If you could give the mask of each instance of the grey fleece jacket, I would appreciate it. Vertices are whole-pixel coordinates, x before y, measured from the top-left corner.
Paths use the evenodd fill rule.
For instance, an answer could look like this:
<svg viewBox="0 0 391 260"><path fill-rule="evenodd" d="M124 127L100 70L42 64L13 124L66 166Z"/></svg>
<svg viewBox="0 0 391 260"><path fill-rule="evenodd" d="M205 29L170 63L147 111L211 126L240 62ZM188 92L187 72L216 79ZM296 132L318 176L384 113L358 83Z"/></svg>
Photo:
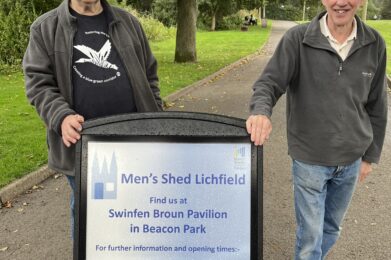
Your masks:
<svg viewBox="0 0 391 260"><path fill-rule="evenodd" d="M72 73L71 69L73 49L73 40L77 27L77 19L69 13L69 0L65 0L59 7L39 17L32 25L30 29L30 40L23 61L27 97L47 126L47 138L49 154L48 163L50 168L68 175L74 175L75 152L74 145L68 148L63 144L61 137L61 124L66 115L77 113L73 110L73 102ZM134 16L125 11L115 7L111 7L105 0L100 0L108 16L109 26L109 33L111 40L121 59L131 83L138 112L152 112L162 110L162 101L159 94L157 71L157 62L151 52L147 39L141 26Z"/></svg>
<svg viewBox="0 0 391 260"><path fill-rule="evenodd" d="M312 20L309 24L299 25L289 30L283 37L261 76L253 86L254 92L250 105L251 114L261 114L271 117L272 109L281 95L287 92L287 122L288 152L292 158L306 163L327 166L340 166L349 164L360 158L366 161L378 163L384 139L387 117L387 99L385 71L386 67L386 50L384 41L377 32L367 26L357 17L357 37L346 59L343 61L329 43L325 36L321 33L319 19L326 13L322 13Z"/></svg>

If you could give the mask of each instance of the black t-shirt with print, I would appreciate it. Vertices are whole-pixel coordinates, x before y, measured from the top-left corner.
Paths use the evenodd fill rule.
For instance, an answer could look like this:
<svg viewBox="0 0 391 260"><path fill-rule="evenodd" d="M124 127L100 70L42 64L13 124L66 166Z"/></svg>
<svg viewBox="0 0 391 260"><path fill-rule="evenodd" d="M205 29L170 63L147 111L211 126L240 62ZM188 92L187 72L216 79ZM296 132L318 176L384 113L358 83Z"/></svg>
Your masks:
<svg viewBox="0 0 391 260"><path fill-rule="evenodd" d="M77 18L77 31L74 38L73 52L72 71L74 110L86 119L94 118L124 113L135 112L136 110L132 89L131 85L119 56L111 41L108 32L108 23L104 12L94 16L85 16L77 13L71 9L71 13Z"/></svg>

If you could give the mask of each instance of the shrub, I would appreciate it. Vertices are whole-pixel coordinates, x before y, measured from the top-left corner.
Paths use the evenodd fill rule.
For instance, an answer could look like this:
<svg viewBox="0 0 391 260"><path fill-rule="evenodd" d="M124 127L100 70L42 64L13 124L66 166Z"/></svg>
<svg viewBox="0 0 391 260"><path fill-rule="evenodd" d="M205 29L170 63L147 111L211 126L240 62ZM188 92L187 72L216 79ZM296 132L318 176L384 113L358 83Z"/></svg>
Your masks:
<svg viewBox="0 0 391 260"><path fill-rule="evenodd" d="M282 5L278 3L274 2L270 2L267 7L266 10L266 18L270 19L281 20L286 20L297 21L302 20L302 12L301 7L297 7L292 5Z"/></svg>
<svg viewBox="0 0 391 260"><path fill-rule="evenodd" d="M233 15L226 16L221 19L217 24L216 27L217 29L226 30L230 30L240 28L240 27L243 23L243 18L238 14L231 14Z"/></svg>
<svg viewBox="0 0 391 260"><path fill-rule="evenodd" d="M154 19L150 16L145 15L140 17L139 18L139 19L147 36L148 39L152 41L160 41L168 39L174 37L176 33L176 29L173 27L166 27L159 21L155 19Z"/></svg>
<svg viewBox="0 0 391 260"><path fill-rule="evenodd" d="M150 15L143 15L136 11L138 10L133 9L129 6L127 6L121 5L122 8L129 12L136 17L137 17L141 24L143 28L148 39L148 40L153 41L160 41L168 39L174 37L176 33L176 29L173 27L168 27L164 26L164 24L156 19L155 19Z"/></svg>
<svg viewBox="0 0 391 260"><path fill-rule="evenodd" d="M164 24L164 25L168 27L175 26L176 24L177 11L177 7L176 0L155 0L155 1L152 6L153 16L156 20L157 19Z"/></svg>
<svg viewBox="0 0 391 260"><path fill-rule="evenodd" d="M37 16L32 5L30 8L34 11L29 11L22 5L20 1L15 1L14 5L8 10L3 9L0 13L0 61L2 70L7 67L3 65L16 66L20 66L29 38L29 26L34 20Z"/></svg>
<svg viewBox="0 0 391 260"><path fill-rule="evenodd" d="M40 14L56 7L62 0L54 0L44 6L39 6L39 12L37 12L35 6L41 2L46 2L42 0L27 1L29 0L0 0L0 68L0 72L4 73L20 69L23 56L29 40L29 28L32 23ZM152 41L158 41L173 37L175 34L175 29L166 27L160 22L150 16L145 16L141 15L129 7L121 6L133 14L138 17L144 28L147 36Z"/></svg>
<svg viewBox="0 0 391 260"><path fill-rule="evenodd" d="M383 19L391 19L391 1L384 1L382 9L382 14L381 12L382 18Z"/></svg>

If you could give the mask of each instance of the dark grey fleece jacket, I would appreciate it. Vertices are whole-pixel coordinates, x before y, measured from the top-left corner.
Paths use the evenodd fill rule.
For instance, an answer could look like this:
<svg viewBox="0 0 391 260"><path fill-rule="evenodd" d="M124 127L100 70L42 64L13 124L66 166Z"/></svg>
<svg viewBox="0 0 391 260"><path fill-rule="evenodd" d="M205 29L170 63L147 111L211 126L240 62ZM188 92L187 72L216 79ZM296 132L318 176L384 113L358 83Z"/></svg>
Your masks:
<svg viewBox="0 0 391 260"><path fill-rule="evenodd" d="M366 161L378 163L384 140L387 116L387 99L385 71L386 67L386 50L384 41L377 32L367 26L357 17L357 38L344 62L329 43L320 30L319 19L326 13L322 13L308 24L296 26L288 31L283 37L261 76L253 86L254 92L250 106L251 113L271 116L273 107L281 95L287 92L287 120L288 152L292 158L306 163L327 166L347 165L360 158Z"/></svg>
<svg viewBox="0 0 391 260"><path fill-rule="evenodd" d="M73 103L72 73L71 69L73 49L73 40L77 27L77 19L69 13L69 0L65 0L59 7L39 17L32 25L30 31L30 40L23 61L27 97L47 126L47 137L49 154L48 163L50 168L69 175L74 175L74 145L68 149L63 143L61 137L61 123L66 115L74 114ZM162 101L159 94L157 71L157 62L151 52L147 39L141 26L134 16L125 11L115 7L111 7L105 0L101 0L104 9L108 16L110 37L124 65L133 89L137 112L152 112L162 110Z"/></svg>

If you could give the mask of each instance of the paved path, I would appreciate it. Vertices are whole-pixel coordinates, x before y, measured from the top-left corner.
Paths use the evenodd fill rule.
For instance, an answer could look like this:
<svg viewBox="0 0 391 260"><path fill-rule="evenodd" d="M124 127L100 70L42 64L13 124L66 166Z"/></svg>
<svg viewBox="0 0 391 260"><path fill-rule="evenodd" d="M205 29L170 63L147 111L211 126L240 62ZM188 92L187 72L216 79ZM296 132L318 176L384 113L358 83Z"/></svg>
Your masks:
<svg viewBox="0 0 391 260"><path fill-rule="evenodd" d="M18 197L11 209L0 209L0 259L71 259L71 242L69 238L69 189L64 177L49 179L27 194ZM348 259L391 259L391 191L391 129L389 126L381 163L365 183L359 185L346 219L341 239L331 253L329 259L343 260ZM281 98L274 111L272 119L273 125L273 133L264 150L264 259L292 259L294 238L294 216L290 167L290 159L287 154L285 119L285 99ZM281 36L294 23L274 21L270 39L260 54L233 66L229 70L219 74L198 87L187 90L183 96L173 100L170 110L193 111L215 113L244 118L248 116L248 102L251 95L251 86L260 74ZM389 114L391 118L391 108Z"/></svg>

